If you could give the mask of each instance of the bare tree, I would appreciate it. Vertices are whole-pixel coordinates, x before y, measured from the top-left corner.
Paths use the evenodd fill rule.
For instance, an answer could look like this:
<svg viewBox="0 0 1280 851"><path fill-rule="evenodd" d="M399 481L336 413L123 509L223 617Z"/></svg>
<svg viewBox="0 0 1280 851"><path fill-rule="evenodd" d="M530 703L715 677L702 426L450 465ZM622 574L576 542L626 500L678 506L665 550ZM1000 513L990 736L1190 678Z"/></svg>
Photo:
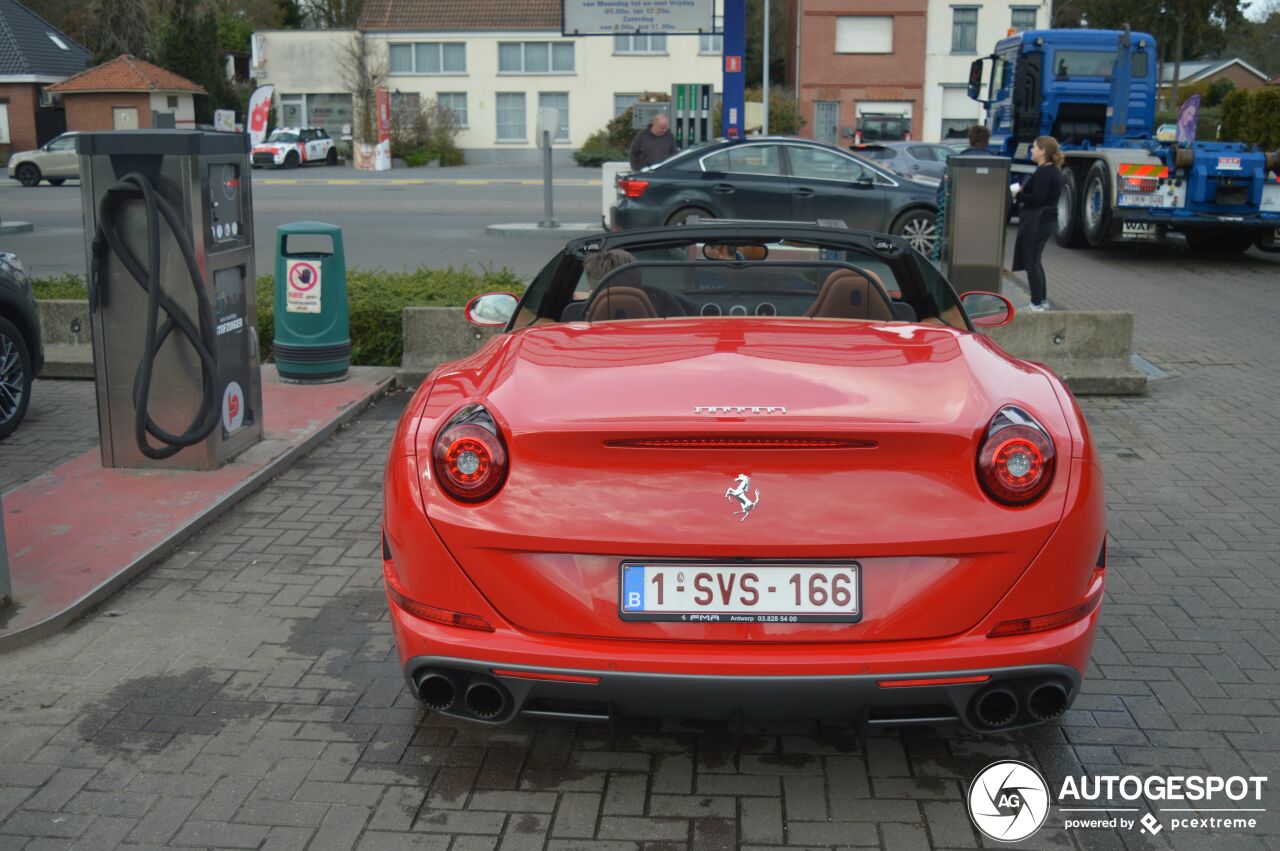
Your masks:
<svg viewBox="0 0 1280 851"><path fill-rule="evenodd" d="M344 83L353 98L353 135L356 143L373 144L377 142L377 90L387 78L387 66L384 58L374 53L363 33L356 33L342 49L340 56L340 64Z"/></svg>
<svg viewBox="0 0 1280 851"><path fill-rule="evenodd" d="M324 29L354 28L358 23L364 0L303 0L302 5L307 17L314 26Z"/></svg>

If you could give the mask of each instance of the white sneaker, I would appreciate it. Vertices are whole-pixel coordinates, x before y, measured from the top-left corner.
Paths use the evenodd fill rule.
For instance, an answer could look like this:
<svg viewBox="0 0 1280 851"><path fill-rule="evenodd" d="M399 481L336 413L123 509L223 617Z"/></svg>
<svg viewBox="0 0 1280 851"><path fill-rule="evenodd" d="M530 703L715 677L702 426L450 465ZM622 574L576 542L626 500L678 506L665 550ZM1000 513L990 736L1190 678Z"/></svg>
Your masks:
<svg viewBox="0 0 1280 851"><path fill-rule="evenodd" d="M1050 310L1050 304L1046 301L1039 303L1029 303L1024 309L1028 311L1037 312L1044 312Z"/></svg>

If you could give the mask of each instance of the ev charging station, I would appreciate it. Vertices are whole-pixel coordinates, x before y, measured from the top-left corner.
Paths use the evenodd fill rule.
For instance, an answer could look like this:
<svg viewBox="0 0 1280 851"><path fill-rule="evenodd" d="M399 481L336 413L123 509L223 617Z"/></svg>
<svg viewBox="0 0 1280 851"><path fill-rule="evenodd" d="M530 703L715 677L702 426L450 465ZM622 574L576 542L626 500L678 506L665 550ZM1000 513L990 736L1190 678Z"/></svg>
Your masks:
<svg viewBox="0 0 1280 851"><path fill-rule="evenodd" d="M256 320L256 281L248 136L185 130L153 131L85 133L78 137L101 453L104 467L214 469L263 438L263 416Z"/></svg>

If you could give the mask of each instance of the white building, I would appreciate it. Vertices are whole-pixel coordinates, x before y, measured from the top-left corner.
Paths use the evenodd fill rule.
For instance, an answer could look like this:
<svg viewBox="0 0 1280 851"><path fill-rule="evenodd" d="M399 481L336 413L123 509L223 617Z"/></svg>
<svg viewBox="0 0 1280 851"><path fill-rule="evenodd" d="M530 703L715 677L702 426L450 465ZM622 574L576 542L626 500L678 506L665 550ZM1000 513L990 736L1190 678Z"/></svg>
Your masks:
<svg viewBox="0 0 1280 851"><path fill-rule="evenodd" d="M557 107L561 119L555 142L565 156L646 92L670 93L673 83L710 83L719 91L721 79L721 37L710 35L589 37L567 38L560 34L560 0L442 2L438 0L366 0L360 23L373 64L385 64L393 108L410 108L432 98L454 110L462 127L457 142L471 163L538 161L535 129L539 105ZM353 30L255 32L252 72L260 83L275 84L281 126L319 125L338 137L352 120L352 100L343 70L344 47L361 34Z"/></svg>
<svg viewBox="0 0 1280 851"><path fill-rule="evenodd" d="M981 104L968 98L967 85L971 61L991 54L997 42L1015 31L1050 28L1053 0L952 0L948 3L931 0L928 7L924 99L924 139L928 141L962 138L968 125L982 122L984 113Z"/></svg>

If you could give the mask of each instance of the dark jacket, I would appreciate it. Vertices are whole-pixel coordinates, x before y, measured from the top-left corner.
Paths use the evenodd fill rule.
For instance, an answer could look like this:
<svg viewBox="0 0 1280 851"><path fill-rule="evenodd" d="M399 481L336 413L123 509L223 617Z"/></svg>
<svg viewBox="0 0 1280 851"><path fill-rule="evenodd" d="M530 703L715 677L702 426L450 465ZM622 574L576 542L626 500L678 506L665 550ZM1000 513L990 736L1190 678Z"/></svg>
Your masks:
<svg viewBox="0 0 1280 851"><path fill-rule="evenodd" d="M630 147L629 156L631 168L638 170L642 168L662 161L675 154L678 149L673 134L669 131L660 136L656 135L647 127L636 134Z"/></svg>
<svg viewBox="0 0 1280 851"><path fill-rule="evenodd" d="M1015 199L1020 206L1019 221L1013 256L1013 271L1023 271L1034 263L1036 253L1042 251L1045 243L1057 225L1057 209L1062 187L1062 170L1050 163L1039 167L1023 185Z"/></svg>

